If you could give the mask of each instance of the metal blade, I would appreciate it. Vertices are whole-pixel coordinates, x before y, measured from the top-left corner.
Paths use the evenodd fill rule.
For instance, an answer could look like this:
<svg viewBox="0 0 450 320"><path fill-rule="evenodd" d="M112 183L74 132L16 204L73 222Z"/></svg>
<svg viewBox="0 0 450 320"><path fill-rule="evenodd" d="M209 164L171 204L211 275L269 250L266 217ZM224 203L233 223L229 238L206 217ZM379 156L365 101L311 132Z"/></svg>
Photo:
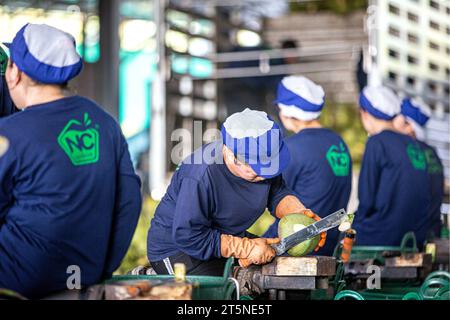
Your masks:
<svg viewBox="0 0 450 320"><path fill-rule="evenodd" d="M276 251L277 255L281 255L282 254L296 245L302 242L312 238L323 232L338 226L341 222L348 214L345 209L341 209L337 211L299 231L294 233L287 237L282 239L278 244L273 245L273 247Z"/></svg>

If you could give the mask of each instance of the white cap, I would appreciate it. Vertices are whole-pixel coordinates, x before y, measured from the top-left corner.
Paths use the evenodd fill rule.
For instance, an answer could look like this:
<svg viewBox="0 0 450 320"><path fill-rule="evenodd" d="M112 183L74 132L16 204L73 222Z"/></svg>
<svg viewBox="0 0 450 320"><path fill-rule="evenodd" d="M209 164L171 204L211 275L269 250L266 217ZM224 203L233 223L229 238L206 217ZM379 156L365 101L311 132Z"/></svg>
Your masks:
<svg viewBox="0 0 450 320"><path fill-rule="evenodd" d="M250 165L259 177L270 178L278 175L285 169L289 162L290 158L289 152L287 147L283 141L283 136L281 131L277 124L270 119L265 112L247 109L243 111L236 113L228 117L223 125L221 130L223 143L242 161Z"/></svg>
<svg viewBox="0 0 450 320"><path fill-rule="evenodd" d="M416 137L421 140L425 138L425 133L424 128L432 114L431 110L427 104L420 98L415 98L409 99L407 98L403 100L401 107L401 113L413 127Z"/></svg>
<svg viewBox="0 0 450 320"><path fill-rule="evenodd" d="M280 109L281 114L288 117L292 117L301 120L308 121L316 119L320 116L325 100L325 94L323 88L304 76L289 76L282 79L278 87L276 103Z"/></svg>
<svg viewBox="0 0 450 320"><path fill-rule="evenodd" d="M76 51L75 39L69 34L51 26L43 24L26 24L17 33L12 43L7 45L9 47L11 58L20 70L35 80L49 84L59 84L67 82L79 74L82 68L82 59Z"/></svg>
<svg viewBox="0 0 450 320"><path fill-rule="evenodd" d="M390 89L384 86L368 86L363 89L360 95L360 106L365 110L375 117L384 120L390 120L394 118L400 112L401 106L401 102L397 95Z"/></svg>

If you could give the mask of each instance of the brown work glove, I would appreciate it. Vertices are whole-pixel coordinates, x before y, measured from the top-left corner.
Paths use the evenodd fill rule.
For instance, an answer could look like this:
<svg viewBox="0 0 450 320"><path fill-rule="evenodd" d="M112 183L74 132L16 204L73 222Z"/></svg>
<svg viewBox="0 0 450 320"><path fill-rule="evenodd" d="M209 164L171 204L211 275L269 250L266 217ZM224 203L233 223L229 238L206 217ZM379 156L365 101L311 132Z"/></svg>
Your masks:
<svg viewBox="0 0 450 320"><path fill-rule="evenodd" d="M221 235L221 255L224 257L234 257L240 259L239 264L244 267L247 267L252 264L264 264L271 261L275 257L276 253L274 249L270 245L280 242L278 238L272 239L261 238L251 239L245 237L243 238L227 235Z"/></svg>
<svg viewBox="0 0 450 320"><path fill-rule="evenodd" d="M310 210L311 209L305 209L301 211L298 213L303 214L317 221L321 220L321 218ZM314 250L316 252L325 245L326 240L326 236L327 236L326 232L323 232L320 234L321 238L318 244Z"/></svg>

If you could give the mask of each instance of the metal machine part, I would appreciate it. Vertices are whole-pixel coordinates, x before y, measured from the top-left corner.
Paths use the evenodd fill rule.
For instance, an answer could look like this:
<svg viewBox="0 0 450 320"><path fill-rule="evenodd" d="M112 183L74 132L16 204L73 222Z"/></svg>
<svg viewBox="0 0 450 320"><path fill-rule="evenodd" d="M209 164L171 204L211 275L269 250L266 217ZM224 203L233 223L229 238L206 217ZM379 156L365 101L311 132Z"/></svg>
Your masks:
<svg viewBox="0 0 450 320"><path fill-rule="evenodd" d="M329 289L329 278L335 275L336 261L333 257L277 257L269 264L262 266L252 266L248 268L236 267L234 271L234 276L239 283L242 295L257 296L267 292L270 300L283 300L287 298L288 293L295 292L303 292L312 291L318 289Z"/></svg>

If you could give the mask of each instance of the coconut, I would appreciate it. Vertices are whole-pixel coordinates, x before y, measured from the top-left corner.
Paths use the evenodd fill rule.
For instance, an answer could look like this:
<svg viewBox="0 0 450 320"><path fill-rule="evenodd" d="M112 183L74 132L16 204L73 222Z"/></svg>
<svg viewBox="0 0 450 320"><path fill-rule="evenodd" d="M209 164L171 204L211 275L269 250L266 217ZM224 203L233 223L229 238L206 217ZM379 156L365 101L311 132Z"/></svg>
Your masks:
<svg viewBox="0 0 450 320"><path fill-rule="evenodd" d="M352 223L354 219L354 214L350 214L345 217L345 218L341 223L338 228L340 232L344 232L350 229L352 225Z"/></svg>
<svg viewBox="0 0 450 320"><path fill-rule="evenodd" d="M305 215L301 214L291 214L285 216L280 220L278 228L278 234L280 238L285 238L294 233L306 227L315 222L314 218L310 218ZM318 235L311 239L305 241L288 250L288 254L292 256L298 257L306 255L314 250L320 240L320 235Z"/></svg>

